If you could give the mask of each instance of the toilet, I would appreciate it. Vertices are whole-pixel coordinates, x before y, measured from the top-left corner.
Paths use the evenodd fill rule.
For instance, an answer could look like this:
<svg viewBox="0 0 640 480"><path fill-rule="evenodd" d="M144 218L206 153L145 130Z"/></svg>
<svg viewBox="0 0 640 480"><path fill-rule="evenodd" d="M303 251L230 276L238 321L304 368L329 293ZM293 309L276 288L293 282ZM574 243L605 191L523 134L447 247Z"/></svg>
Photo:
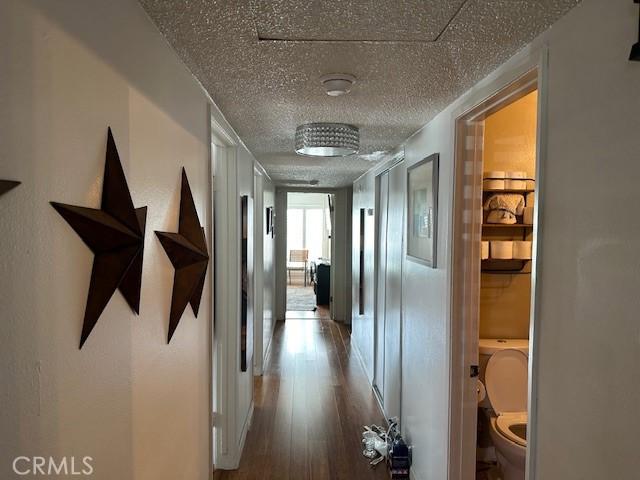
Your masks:
<svg viewBox="0 0 640 480"><path fill-rule="evenodd" d="M495 448L496 456L505 480L525 480L526 451L527 447L527 424L528 418L527 409L528 387L528 355L524 352L524 348L508 348L508 343L502 348L497 349L489 356L484 373L484 385L486 389L487 399L491 407L488 411L490 415L490 436Z"/></svg>

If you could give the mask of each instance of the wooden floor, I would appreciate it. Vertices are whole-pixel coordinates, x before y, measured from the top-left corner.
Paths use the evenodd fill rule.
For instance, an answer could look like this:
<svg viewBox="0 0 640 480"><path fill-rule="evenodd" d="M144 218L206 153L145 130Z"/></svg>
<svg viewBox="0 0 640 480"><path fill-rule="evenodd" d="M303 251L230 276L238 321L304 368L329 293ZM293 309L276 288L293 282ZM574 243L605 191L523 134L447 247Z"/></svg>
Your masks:
<svg viewBox="0 0 640 480"><path fill-rule="evenodd" d="M373 423L382 424L382 416L358 359L351 350L349 330L327 318L308 318L301 319L288 318L285 322L277 322L270 356L266 364L264 376L255 379L255 409L253 423L249 431L239 471L217 471L213 478L220 480L239 480L272 479L284 480L323 479L332 480L387 479L388 475L384 463L372 471L363 455L361 440L362 425Z"/></svg>

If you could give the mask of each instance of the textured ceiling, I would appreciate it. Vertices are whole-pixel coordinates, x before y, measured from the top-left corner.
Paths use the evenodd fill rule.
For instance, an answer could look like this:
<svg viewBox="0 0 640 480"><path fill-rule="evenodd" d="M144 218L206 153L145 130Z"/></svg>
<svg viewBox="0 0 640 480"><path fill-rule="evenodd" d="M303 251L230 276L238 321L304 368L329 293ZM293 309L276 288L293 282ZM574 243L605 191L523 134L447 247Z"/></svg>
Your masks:
<svg viewBox="0 0 640 480"><path fill-rule="evenodd" d="M382 157L381 153L397 146L461 94L515 53L581 0L315 0L140 0L141 4L183 60L201 82L248 147L278 184L318 179L320 187L335 187L349 184ZM360 155L336 159L301 157L293 154L295 129L298 124L323 121L352 123L362 131ZM358 79L350 94L342 97L328 97L318 81L322 75L336 72L354 74Z"/></svg>

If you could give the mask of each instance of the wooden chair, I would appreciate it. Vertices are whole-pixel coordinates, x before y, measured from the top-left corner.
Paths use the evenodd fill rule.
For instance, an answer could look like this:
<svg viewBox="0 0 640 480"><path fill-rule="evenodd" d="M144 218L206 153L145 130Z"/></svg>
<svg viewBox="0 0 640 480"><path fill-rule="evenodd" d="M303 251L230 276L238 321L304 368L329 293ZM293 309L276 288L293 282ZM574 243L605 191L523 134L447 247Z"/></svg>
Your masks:
<svg viewBox="0 0 640 480"><path fill-rule="evenodd" d="M307 275L308 253L308 249L303 249L301 250L290 250L289 260L287 264L287 271L289 278L289 284L291 284L291 271L304 271L304 286L307 287Z"/></svg>

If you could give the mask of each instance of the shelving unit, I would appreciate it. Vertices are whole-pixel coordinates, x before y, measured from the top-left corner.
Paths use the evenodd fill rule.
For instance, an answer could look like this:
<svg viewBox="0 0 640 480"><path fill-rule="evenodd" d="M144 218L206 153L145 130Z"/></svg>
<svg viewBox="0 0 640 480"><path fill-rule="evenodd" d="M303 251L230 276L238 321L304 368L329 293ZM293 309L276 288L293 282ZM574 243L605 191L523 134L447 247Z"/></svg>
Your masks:
<svg viewBox="0 0 640 480"><path fill-rule="evenodd" d="M487 223L483 223L482 228L525 228L525 229L529 228L533 229L533 224L525 224L521 223L511 224L499 224Z"/></svg>
<svg viewBox="0 0 640 480"><path fill-rule="evenodd" d="M481 267L481 272L491 274L507 274L511 275L526 274L530 274L531 271L525 270L531 260L527 259L511 259L507 260L499 259L483 259Z"/></svg>
<svg viewBox="0 0 640 480"><path fill-rule="evenodd" d="M511 193L522 194L533 193L536 191L533 189L483 189L483 193Z"/></svg>
<svg viewBox="0 0 640 480"><path fill-rule="evenodd" d="M527 240L532 235L534 225L521 223L509 224L500 224L483 222L482 227L482 239L486 241L498 240L508 236L512 240ZM488 274L498 274L509 275L530 274L530 264L531 260L525 259L509 259L507 260L490 258L482 260L481 265L481 272ZM520 194L524 196L531 193L535 193L535 189L528 189L483 189L483 199L486 200L491 194ZM517 180L535 180L531 178ZM495 180L497 179L487 178L484 180ZM523 217L518 217L520 223Z"/></svg>

